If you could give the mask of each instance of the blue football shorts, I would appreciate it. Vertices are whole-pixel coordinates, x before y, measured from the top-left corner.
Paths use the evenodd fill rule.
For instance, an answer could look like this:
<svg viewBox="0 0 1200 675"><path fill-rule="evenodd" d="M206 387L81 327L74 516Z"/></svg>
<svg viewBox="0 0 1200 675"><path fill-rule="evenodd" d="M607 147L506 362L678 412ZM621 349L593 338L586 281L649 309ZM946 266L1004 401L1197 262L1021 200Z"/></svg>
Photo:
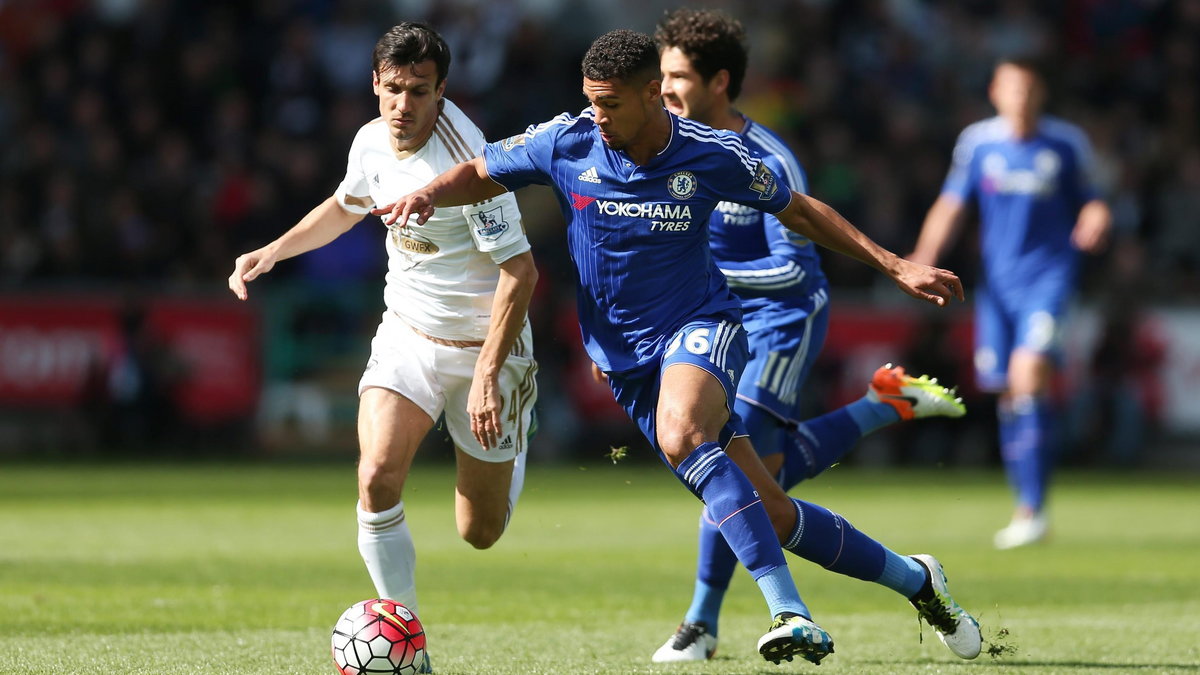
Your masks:
<svg viewBox="0 0 1200 675"><path fill-rule="evenodd" d="M975 293L975 349L974 360L977 384L982 391L1002 392L1007 386L1008 369L1011 354L1018 349L1044 354L1056 359L1060 357L1063 324L1071 291L1071 283L1056 279L1022 287L1010 287L1001 292L983 285Z"/></svg>
<svg viewBox="0 0 1200 675"><path fill-rule="evenodd" d="M740 404L748 404L767 410L771 415L784 421L797 419L800 392L824 343L828 328L828 312L822 307L815 313L793 323L754 331L747 336L750 356L738 387L737 396Z"/></svg>
<svg viewBox="0 0 1200 675"><path fill-rule="evenodd" d="M645 367L630 371L608 374L609 383L617 401L639 428L663 461L667 461L657 441L656 426L656 414L662 373L673 364L685 363L700 368L713 375L724 388L730 416L721 431L718 441L723 449L734 438L747 435L743 422L733 409L737 386L748 357L747 335L740 323L717 319L700 319L685 324L666 343L661 359Z"/></svg>
<svg viewBox="0 0 1200 675"><path fill-rule="evenodd" d="M800 394L824 343L828 328L829 314L822 305L815 312L790 323L755 330L748 335L750 357L738 388L735 409L743 421L759 455L764 456L779 452L784 443L785 426L800 419Z"/></svg>

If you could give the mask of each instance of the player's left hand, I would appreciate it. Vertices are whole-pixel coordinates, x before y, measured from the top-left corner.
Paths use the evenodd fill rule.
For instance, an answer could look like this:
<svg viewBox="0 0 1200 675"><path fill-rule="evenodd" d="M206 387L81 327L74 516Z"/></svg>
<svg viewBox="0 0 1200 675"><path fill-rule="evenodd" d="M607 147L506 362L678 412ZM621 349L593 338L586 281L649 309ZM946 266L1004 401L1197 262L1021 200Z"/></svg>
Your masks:
<svg viewBox="0 0 1200 675"><path fill-rule="evenodd" d="M409 225L410 217L415 216L417 225L423 225L434 213L431 196L419 190L402 197L395 202L371 210L371 214L383 217L384 224L389 226L399 221L401 228Z"/></svg>
<svg viewBox="0 0 1200 675"><path fill-rule="evenodd" d="M951 271L918 263L908 260L897 258L897 265L892 272L892 278L903 291L912 296L944 307L953 299L964 300L965 297L961 280Z"/></svg>
<svg viewBox="0 0 1200 675"><path fill-rule="evenodd" d="M467 402L467 412L471 421L472 434L484 449L488 450L498 445L501 434L501 414L503 406L502 398L499 393L499 378L476 375L473 379Z"/></svg>

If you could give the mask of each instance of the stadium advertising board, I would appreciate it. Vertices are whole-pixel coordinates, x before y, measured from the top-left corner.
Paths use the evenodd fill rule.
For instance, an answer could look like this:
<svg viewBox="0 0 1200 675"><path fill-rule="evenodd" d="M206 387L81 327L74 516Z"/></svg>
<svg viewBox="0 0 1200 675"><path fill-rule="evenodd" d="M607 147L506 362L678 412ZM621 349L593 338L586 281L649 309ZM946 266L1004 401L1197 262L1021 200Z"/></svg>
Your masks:
<svg viewBox="0 0 1200 675"><path fill-rule="evenodd" d="M261 386L261 366L258 320L253 312L232 302L168 297L148 297L134 306L112 297L56 296L0 296L0 405L11 409L34 408L69 408L81 406L129 385L131 359L171 364L168 391L184 421L201 426L243 419L254 413ZM142 371L154 366L142 363Z"/></svg>

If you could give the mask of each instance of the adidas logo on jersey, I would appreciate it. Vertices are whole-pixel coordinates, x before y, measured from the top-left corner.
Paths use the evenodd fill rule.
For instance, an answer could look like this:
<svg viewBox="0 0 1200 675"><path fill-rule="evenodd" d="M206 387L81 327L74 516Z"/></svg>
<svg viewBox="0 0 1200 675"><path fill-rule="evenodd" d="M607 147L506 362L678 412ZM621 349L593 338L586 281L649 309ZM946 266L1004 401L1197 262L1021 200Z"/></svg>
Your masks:
<svg viewBox="0 0 1200 675"><path fill-rule="evenodd" d="M595 167L593 166L578 175L578 180L591 183L600 184L601 180Z"/></svg>
<svg viewBox="0 0 1200 675"><path fill-rule="evenodd" d="M504 439L499 443L498 448L500 450L507 450L512 449L513 445L512 435L506 435Z"/></svg>

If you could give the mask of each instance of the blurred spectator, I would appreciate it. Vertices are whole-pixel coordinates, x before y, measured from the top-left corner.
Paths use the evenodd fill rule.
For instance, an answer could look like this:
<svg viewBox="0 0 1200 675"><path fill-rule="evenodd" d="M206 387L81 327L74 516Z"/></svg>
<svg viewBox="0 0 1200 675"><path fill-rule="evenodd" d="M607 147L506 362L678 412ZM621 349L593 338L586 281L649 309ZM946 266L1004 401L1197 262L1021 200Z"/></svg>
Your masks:
<svg viewBox="0 0 1200 675"><path fill-rule="evenodd" d="M1185 286L1173 290L1184 291L1193 298L1200 297L1200 148L1188 148L1181 156L1178 169L1167 177L1158 191L1154 205L1157 211L1158 235L1155 244L1156 270L1167 273L1167 278L1188 282Z"/></svg>
<svg viewBox="0 0 1200 675"><path fill-rule="evenodd" d="M594 3L533 0L368 3L364 0L259 3L107 0L47 3L17 0L0 5L0 130L11 140L0 164L0 177L39 199L7 200L0 233L47 254L46 264L22 267L21 275L54 280L65 270L114 281L147 275L146 269L71 261L71 239L83 236L67 216L86 205L88 221L118 217L105 201L129 200L112 186L130 185L150 229L171 234L153 237L156 256L201 256L203 233L215 224L220 234L209 243L229 254L240 250L246 203L264 200L248 190L268 189L267 208L287 208L296 190L328 191L342 167L324 148L342 147L348 138L323 138L322 134L349 134L374 110L360 74L370 66L360 46L384 25L406 18L429 19L454 43L458 73L448 95L477 111L490 138L513 133L512 120L578 109L583 103L570 76L586 43L615 20ZM1138 232L1183 288L1199 286L1190 225L1200 131L1200 10L1198 2L1073 0L1061 6L1024 0L961 3L848 0L736 8L756 49L754 78L768 78L746 107L790 138L814 175L814 191L884 241L912 239L922 205L932 198L956 129L985 115L980 96L995 56L1020 48L1056 63L1053 107L1086 117L1119 199L1127 198L1119 227ZM206 263L162 265L148 273L166 283L190 284ZM626 19L652 21L673 2L624 3ZM853 266L832 266L835 287L863 287L870 277ZM66 199L50 224L34 215L52 183L54 198ZM1141 226L1147 210L1162 216L1153 228ZM109 232L117 226L100 221L90 232Z"/></svg>
<svg viewBox="0 0 1200 675"><path fill-rule="evenodd" d="M1096 342L1086 365L1086 372L1069 395L1071 400L1067 424L1067 450L1072 461L1089 464L1112 463L1129 466L1141 461L1146 439L1154 431L1162 404L1158 372L1165 355L1165 346L1152 321L1148 321L1136 297L1144 286L1144 249L1137 241L1117 241L1109 271L1109 282L1103 298Z"/></svg>
<svg viewBox="0 0 1200 675"><path fill-rule="evenodd" d="M129 300L121 312L121 340L116 357L95 372L85 404L90 410L103 447L111 451L124 452L142 452L161 447L165 441L179 440L180 417L176 401L176 384L186 376L185 365L147 321L145 308L134 300Z"/></svg>

